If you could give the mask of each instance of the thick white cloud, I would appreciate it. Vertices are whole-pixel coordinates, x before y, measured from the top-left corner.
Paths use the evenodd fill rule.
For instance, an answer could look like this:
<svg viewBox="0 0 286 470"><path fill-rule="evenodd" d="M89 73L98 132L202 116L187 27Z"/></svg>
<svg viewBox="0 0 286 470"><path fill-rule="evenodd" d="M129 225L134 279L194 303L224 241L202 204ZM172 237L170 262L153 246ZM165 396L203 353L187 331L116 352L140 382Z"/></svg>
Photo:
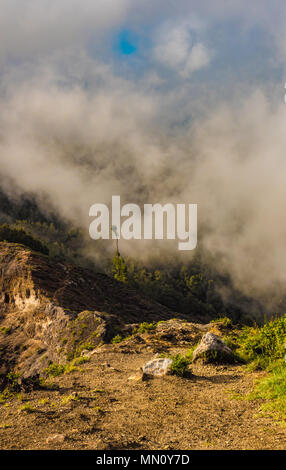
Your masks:
<svg viewBox="0 0 286 470"><path fill-rule="evenodd" d="M212 53L201 43L196 43L192 48L186 59L185 67L182 73L185 77L189 76L194 72L206 66L210 63Z"/></svg>
<svg viewBox="0 0 286 470"><path fill-rule="evenodd" d="M189 53L191 39L187 29L184 27L176 27L172 29L165 28L163 33L159 39L157 44L154 50L154 54L156 59L166 65L172 68L180 67L184 64Z"/></svg>
<svg viewBox="0 0 286 470"><path fill-rule="evenodd" d="M206 39L208 30L219 22L221 34L226 20L238 21L243 29L258 25L276 40L272 59L283 57L284 20L285 4L277 1L270 4L264 0L243 1L141 0L0 0L0 150L1 176L7 182L14 181L9 190L31 191L38 197L43 196L62 215L87 230L89 206L96 202L109 202L112 194L120 194L125 202L199 202L199 224L207 228L205 237L200 233L199 242L220 256L220 265L231 273L236 283L247 291L272 288L274 283L285 283L285 248L286 226L283 216L286 196L284 183L286 142L285 138L286 108L283 102L283 83L281 89L281 105L270 106L264 92L248 93L236 97L236 104L213 106L206 98L207 93L215 95L216 89L205 90L203 86L192 93L192 74L203 67L211 66L219 54ZM123 61L123 73L119 74L117 65L106 57L89 54L87 44L91 38L98 38L98 44L105 48L106 40L125 26L144 33L147 24L149 40L143 66L134 76ZM209 118L197 117L208 111ZM176 80L176 74L187 80ZM135 252L145 255L143 248ZM238 96L238 88L234 82L233 86Z"/></svg>
<svg viewBox="0 0 286 470"><path fill-rule="evenodd" d="M183 22L174 25L169 23L161 27L156 37L154 52L154 56L157 61L167 67L171 68L184 77L187 78L194 72L209 64L211 57L211 53L205 45L198 41L194 43L193 35L200 29L198 22L194 24L190 23Z"/></svg>
<svg viewBox="0 0 286 470"><path fill-rule="evenodd" d="M0 0L0 57L4 60L27 58L31 59L38 54L45 54L56 50L74 46L78 47L83 44L91 37L103 34L124 21L130 4L130 0L28 0Z"/></svg>

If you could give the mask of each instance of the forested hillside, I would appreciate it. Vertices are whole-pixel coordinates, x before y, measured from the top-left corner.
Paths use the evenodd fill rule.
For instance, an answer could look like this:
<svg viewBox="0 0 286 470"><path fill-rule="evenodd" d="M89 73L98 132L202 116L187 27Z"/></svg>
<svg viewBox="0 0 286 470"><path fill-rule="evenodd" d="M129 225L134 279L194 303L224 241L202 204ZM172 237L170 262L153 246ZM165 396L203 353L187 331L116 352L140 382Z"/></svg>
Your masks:
<svg viewBox="0 0 286 470"><path fill-rule="evenodd" d="M198 249L193 260L185 263L157 261L151 259L146 266L135 259L131 259L123 253L119 256L115 253L114 258L108 254L100 253L100 262L96 262L87 255L95 247L94 242L87 237L82 231L66 222L58 219L54 214L45 214L37 205L32 197L13 200L0 191L0 237L2 241L21 243L46 254L58 261L64 261L105 273L118 280L138 289L141 293L175 311L206 320L226 315L237 321L248 323L261 320L267 312L258 301L244 295L233 287L230 275L223 275L213 268L214 264L208 264L207 259Z"/></svg>

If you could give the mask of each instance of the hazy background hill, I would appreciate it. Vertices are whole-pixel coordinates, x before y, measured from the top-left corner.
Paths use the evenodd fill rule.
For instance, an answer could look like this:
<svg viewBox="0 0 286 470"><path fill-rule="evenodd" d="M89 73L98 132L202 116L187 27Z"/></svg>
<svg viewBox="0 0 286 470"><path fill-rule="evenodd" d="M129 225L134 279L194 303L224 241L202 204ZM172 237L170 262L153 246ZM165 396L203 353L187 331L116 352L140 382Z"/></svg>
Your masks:
<svg viewBox="0 0 286 470"><path fill-rule="evenodd" d="M4 192L0 190L0 223L9 225L11 229L17 231L15 241L22 242L19 231L23 230L34 238L40 241L47 250L51 259L66 262L107 274L135 288L144 295L162 304L174 311L193 317L203 318L207 321L222 315L227 315L237 321L251 322L255 320L259 322L265 314L273 314L254 298L245 295L233 286L230 276L214 268L215 264L213 259L208 264L208 257L199 249L192 260L184 263L174 257L166 260L150 257L145 265L141 261L121 253L125 271L125 275L120 277L116 263L115 248L110 240L109 251L105 250L100 243L90 240L87 235L67 222L60 220L52 213L44 213L30 195L16 199L7 196ZM98 251L97 262L94 257L89 256L90 252ZM0 231L0 235L4 241L7 236Z"/></svg>

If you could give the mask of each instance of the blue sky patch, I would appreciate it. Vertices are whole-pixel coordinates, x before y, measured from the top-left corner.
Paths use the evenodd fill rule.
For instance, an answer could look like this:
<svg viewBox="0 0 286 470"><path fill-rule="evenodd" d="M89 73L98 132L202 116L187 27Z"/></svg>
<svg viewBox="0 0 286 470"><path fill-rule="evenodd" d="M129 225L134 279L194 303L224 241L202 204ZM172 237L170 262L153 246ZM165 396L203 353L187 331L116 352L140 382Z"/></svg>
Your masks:
<svg viewBox="0 0 286 470"><path fill-rule="evenodd" d="M124 30L119 33L118 38L118 43L120 51L123 55L130 55L134 54L137 50L136 38L134 36L129 30Z"/></svg>

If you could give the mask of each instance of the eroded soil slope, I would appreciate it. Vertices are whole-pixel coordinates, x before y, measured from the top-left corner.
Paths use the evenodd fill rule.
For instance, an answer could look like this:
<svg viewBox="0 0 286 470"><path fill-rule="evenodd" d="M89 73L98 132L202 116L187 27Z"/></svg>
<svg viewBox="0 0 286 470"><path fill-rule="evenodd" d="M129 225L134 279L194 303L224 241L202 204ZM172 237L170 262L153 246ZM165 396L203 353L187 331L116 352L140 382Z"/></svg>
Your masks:
<svg viewBox="0 0 286 470"><path fill-rule="evenodd" d="M51 362L65 362L67 357L86 347L91 348L101 343L109 341L120 331L131 332L134 324L144 321L152 322L170 318L175 315L165 307L140 295L137 291L103 274L54 261L48 257L17 244L0 242L0 376L14 369L25 375L34 374L42 370Z"/></svg>

